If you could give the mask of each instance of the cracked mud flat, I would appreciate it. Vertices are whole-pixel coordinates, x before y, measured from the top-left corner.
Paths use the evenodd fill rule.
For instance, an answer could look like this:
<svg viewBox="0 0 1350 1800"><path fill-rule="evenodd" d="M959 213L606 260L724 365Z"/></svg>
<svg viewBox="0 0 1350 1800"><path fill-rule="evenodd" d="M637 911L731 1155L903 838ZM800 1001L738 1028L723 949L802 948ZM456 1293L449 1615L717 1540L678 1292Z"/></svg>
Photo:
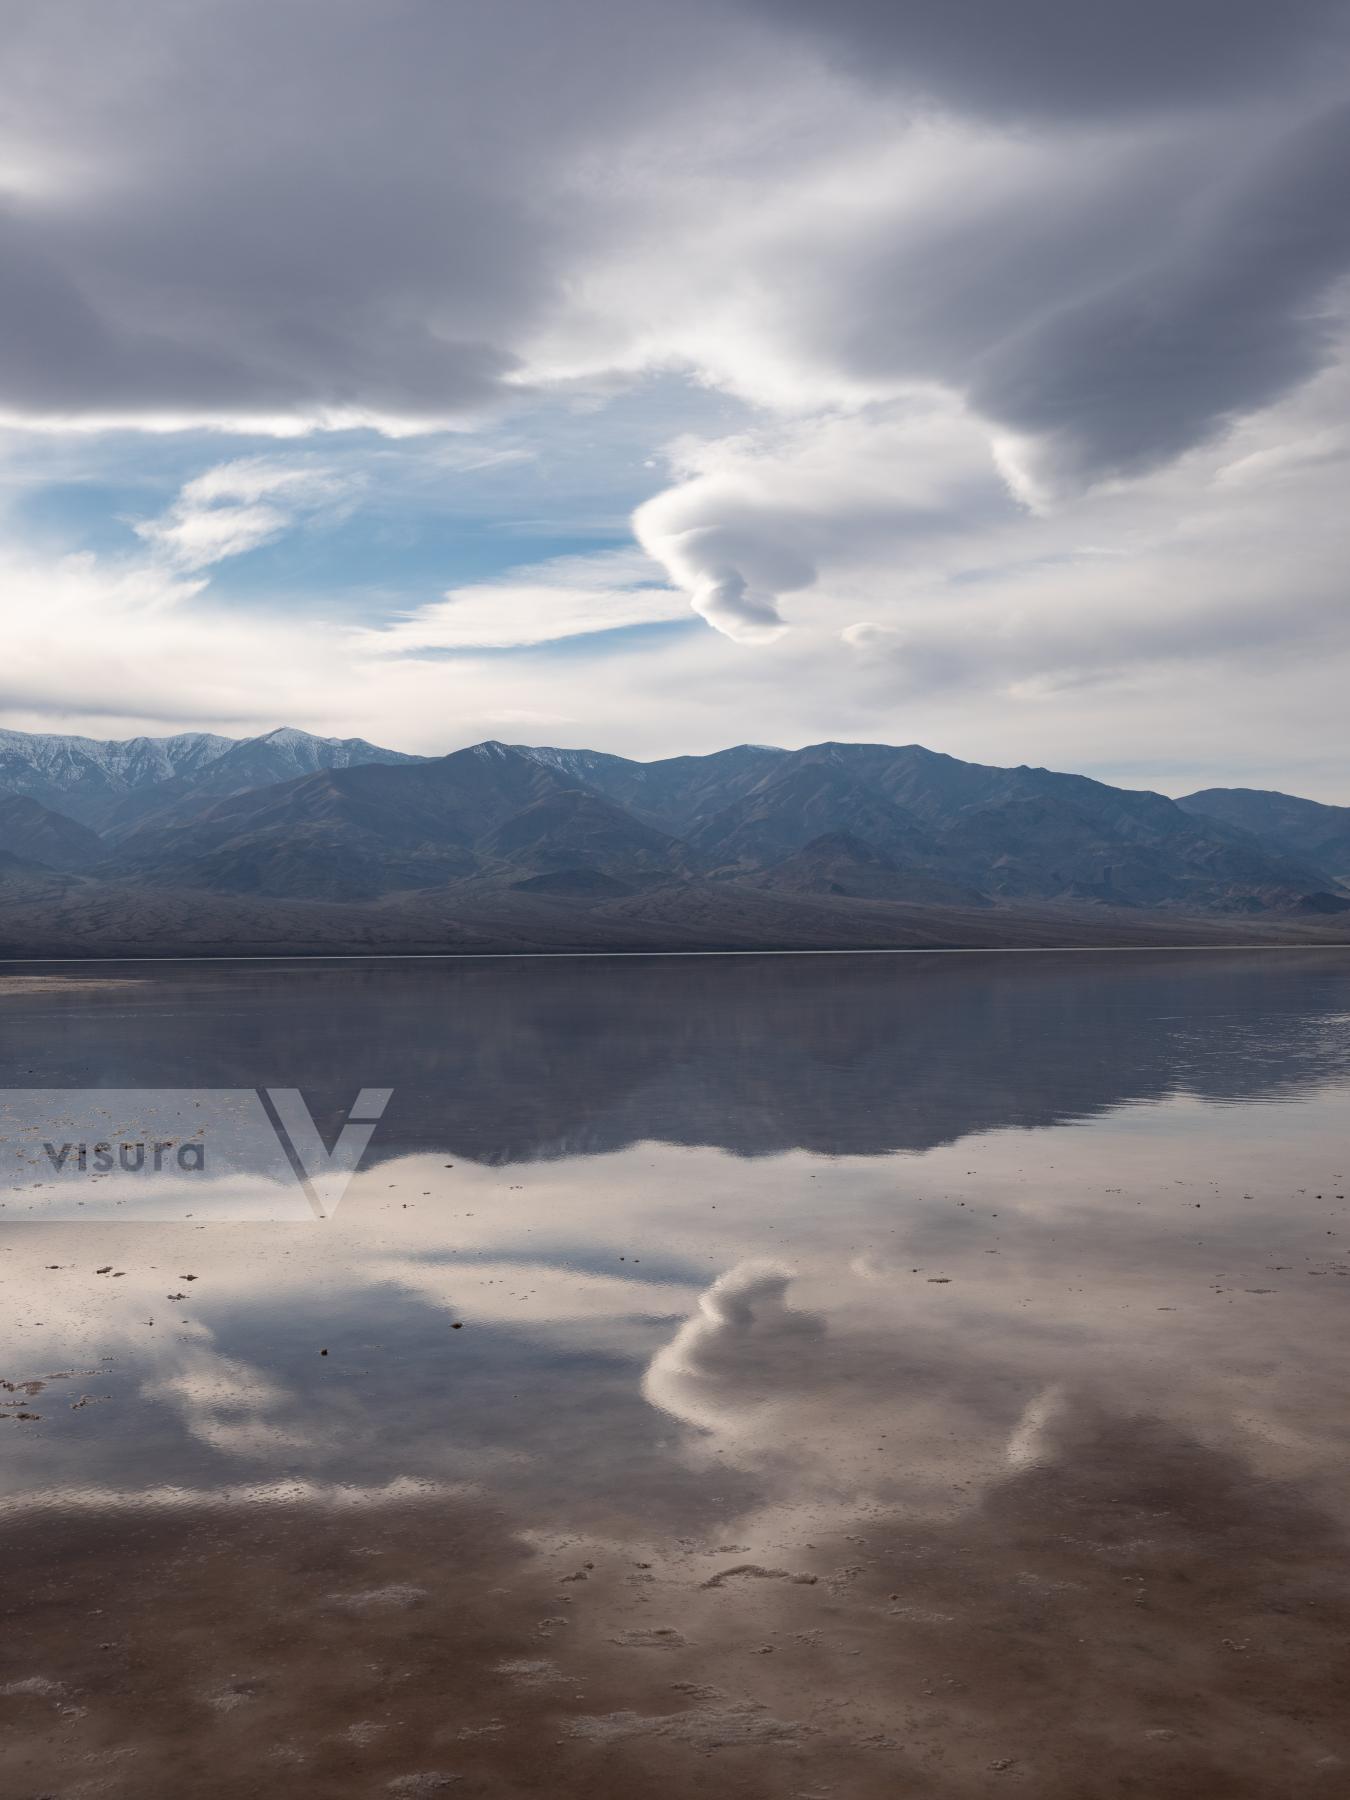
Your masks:
<svg viewBox="0 0 1350 1800"><path fill-rule="evenodd" d="M1182 959L1152 986L1091 967L1056 976L983 971L840 1003L841 975L776 978L772 992L634 971L538 987L421 973L372 988L358 976L176 981L26 1002L22 1080L73 1081L94 1055L111 1085L153 1084L169 1059L236 1086L259 1041L289 1041L297 1080L350 1092L371 1066L409 1094L336 1216L322 1224L26 1220L0 1227L0 1379L0 1451L0 1791L7 1800L214 1800L448 1796L789 1800L1300 1800L1350 1790L1350 1376L1347 1372L1350 963L1202 969ZM843 1068L859 1101L836 1088L837 1138L801 1150L813 1094ZM1005 1013L1022 1048L997 1092L975 1075ZM926 1093L898 1079L916 1031L935 1070ZM365 1029L358 1069L340 1025L355 982ZM167 1056L159 1039L181 1004L196 1033ZM526 1078L535 1055L556 1071L552 1097ZM711 1060L706 1094L690 1094L688 1070ZM192 1300L163 1311L187 1270Z"/></svg>

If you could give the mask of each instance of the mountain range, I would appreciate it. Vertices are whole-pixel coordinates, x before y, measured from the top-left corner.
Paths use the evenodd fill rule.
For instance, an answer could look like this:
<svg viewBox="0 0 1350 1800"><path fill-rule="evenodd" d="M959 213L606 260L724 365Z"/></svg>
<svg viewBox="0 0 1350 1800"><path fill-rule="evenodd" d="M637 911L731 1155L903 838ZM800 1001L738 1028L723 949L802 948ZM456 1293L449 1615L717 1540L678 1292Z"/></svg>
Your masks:
<svg viewBox="0 0 1350 1800"><path fill-rule="evenodd" d="M118 741L0 731L0 951L82 953L152 939L158 949L260 941L373 944L621 944L889 942L919 930L931 941L945 919L961 940L1019 941L1037 916L1059 940L1067 919L1095 920L1106 939L1176 930L1179 919L1208 919L1222 939L1228 922L1258 916L1276 932L1350 911L1350 809L1245 789L1213 789L1178 800L1043 769L972 764L916 746L827 743L793 751L756 745L644 763L598 752L487 742L431 759L286 728L243 741L202 733Z"/></svg>

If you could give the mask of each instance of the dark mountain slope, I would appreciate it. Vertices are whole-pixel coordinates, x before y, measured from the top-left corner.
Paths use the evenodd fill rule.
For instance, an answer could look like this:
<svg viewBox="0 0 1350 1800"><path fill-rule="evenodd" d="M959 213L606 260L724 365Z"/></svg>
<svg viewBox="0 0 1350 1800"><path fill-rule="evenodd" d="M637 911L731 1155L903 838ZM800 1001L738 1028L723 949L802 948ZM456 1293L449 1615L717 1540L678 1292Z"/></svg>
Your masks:
<svg viewBox="0 0 1350 1800"><path fill-rule="evenodd" d="M567 896L574 899L600 900L625 896L635 891L631 885L589 867L564 869L520 879L510 883L512 893Z"/></svg>
<svg viewBox="0 0 1350 1800"><path fill-rule="evenodd" d="M822 834L754 879L759 887L800 895L833 895L938 906L975 907L990 904L980 892L943 879L922 867L899 865L875 846L846 832Z"/></svg>
<svg viewBox="0 0 1350 1800"><path fill-rule="evenodd" d="M1062 793L1048 792L965 812L937 836L945 866L995 896L1016 899L1080 898L1129 905L1175 905L1202 910L1247 910L1295 905L1305 894L1328 886L1326 875L1266 852L1256 841L1223 828L1189 820L1167 801L1163 812L1096 804L1089 810Z"/></svg>
<svg viewBox="0 0 1350 1800"><path fill-rule="evenodd" d="M744 745L703 756L682 756L643 764L603 753L517 746L519 752L559 771L674 836L682 836L711 813L743 796L794 753L771 747Z"/></svg>
<svg viewBox="0 0 1350 1800"><path fill-rule="evenodd" d="M831 770L885 798L931 834L932 848L927 856L914 845L907 854L934 876L999 897L1042 900L1064 897L1126 905L1174 905L1206 910L1296 906L1307 893L1336 885L1318 865L1274 853L1231 825L1190 817L1174 802L1160 794L1115 788L1082 776L1023 766L1007 769L968 763L915 746L821 744L792 754L792 763Z"/></svg>
<svg viewBox="0 0 1350 1800"><path fill-rule="evenodd" d="M899 747L826 743L794 753L798 759L835 767L872 787L927 826L950 825L963 815L1036 799L1054 800L1072 806L1079 817L1092 820L1111 833L1150 841L1189 830L1175 802L1158 793L1113 787L1084 776L1023 765L1009 768L968 763L915 745Z"/></svg>
<svg viewBox="0 0 1350 1800"><path fill-rule="evenodd" d="M774 765L728 805L722 807L689 830L690 841L717 866L762 868L823 835L843 832L895 858L931 858L935 853L934 841L913 816L877 790L831 764L792 757Z"/></svg>
<svg viewBox="0 0 1350 1800"><path fill-rule="evenodd" d="M368 764L405 765L426 759L384 749L359 738L322 738L290 728L283 728L258 738L235 743L201 769L170 780L135 789L110 808L100 826L110 838L117 841L142 828L167 827L193 820L216 800L330 769L341 769Z"/></svg>
<svg viewBox="0 0 1350 1800"><path fill-rule="evenodd" d="M545 795L485 833L475 846L481 857L509 868L526 867L539 873L587 868L606 874L666 876L688 870L688 850L677 840L646 825L595 793L573 789Z"/></svg>
<svg viewBox="0 0 1350 1800"><path fill-rule="evenodd" d="M1338 881L1350 881L1350 807L1319 803L1274 791L1216 787L1180 798L1176 804L1189 815L1214 820L1243 830L1257 838L1268 851L1305 860L1323 868Z"/></svg>
<svg viewBox="0 0 1350 1800"><path fill-rule="evenodd" d="M102 857L104 848L98 834L76 820L48 808L26 795L0 794L0 847L19 861L41 864L57 870L73 870L93 867Z"/></svg>
<svg viewBox="0 0 1350 1800"><path fill-rule="evenodd" d="M682 863L680 848L601 798L571 787L562 773L499 744L483 744L434 761L331 770L221 800L190 824L159 830L144 829L125 839L108 873L240 893L354 899L444 882L457 877L496 872L504 880L565 868L594 866L613 876L675 871Z"/></svg>
<svg viewBox="0 0 1350 1800"><path fill-rule="evenodd" d="M1026 766L1007 768L969 763L921 747L825 742L792 752L748 745L707 757L676 758L645 765L587 751L529 750L523 752L596 787L640 817L686 839L716 870L741 875L775 866L818 838L843 833L871 846L907 872L916 892L975 890L992 896L1237 909L1296 906L1306 894L1336 888L1334 873L1310 856L1259 842L1233 824L1194 817L1163 795L1116 788L1086 777ZM783 878L812 881L812 873L798 869Z"/></svg>

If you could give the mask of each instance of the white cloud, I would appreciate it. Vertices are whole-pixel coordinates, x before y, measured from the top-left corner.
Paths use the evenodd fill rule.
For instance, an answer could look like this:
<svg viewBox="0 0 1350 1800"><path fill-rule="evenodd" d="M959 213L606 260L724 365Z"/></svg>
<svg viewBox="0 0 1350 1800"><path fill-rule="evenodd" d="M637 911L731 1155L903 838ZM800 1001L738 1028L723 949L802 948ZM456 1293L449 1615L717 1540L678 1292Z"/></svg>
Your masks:
<svg viewBox="0 0 1350 1800"><path fill-rule="evenodd" d="M361 651L385 655L459 649L504 648L533 645L627 627L687 618L687 607L680 593L659 581L660 566L636 552L620 551L590 556L564 556L540 565L520 567L501 579L449 589L443 599L421 607L378 630L361 630L353 633L353 643Z"/></svg>
<svg viewBox="0 0 1350 1800"><path fill-rule="evenodd" d="M330 469L306 463L292 464L255 456L219 464L187 482L172 506L161 517L135 524L135 532L168 566L185 571L201 570L227 558L251 551L277 539L300 518L320 508L330 508L348 493L351 479Z"/></svg>
<svg viewBox="0 0 1350 1800"><path fill-rule="evenodd" d="M710 444L676 446L672 457L681 481L637 510L634 531L651 555L661 561L707 621L740 642L770 642L787 627L780 599L816 584L825 563L838 569L873 558L879 548L903 554L905 544L968 532L981 517L1013 511L994 471L985 437L956 404L931 394L914 393L892 404L769 427Z"/></svg>

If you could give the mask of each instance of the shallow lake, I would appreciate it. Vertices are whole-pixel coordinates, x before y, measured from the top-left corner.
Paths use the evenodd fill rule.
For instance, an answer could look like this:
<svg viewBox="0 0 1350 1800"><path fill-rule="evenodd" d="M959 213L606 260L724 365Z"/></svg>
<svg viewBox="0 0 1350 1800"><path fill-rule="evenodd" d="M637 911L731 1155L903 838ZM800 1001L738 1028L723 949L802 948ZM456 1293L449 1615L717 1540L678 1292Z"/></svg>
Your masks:
<svg viewBox="0 0 1350 1800"><path fill-rule="evenodd" d="M1350 1468L1350 952L1268 952L620 958L12 968L0 976L0 1523L0 1789L16 1796L683 1796L694 1792L806 1800L1025 1793L1042 1800L1343 1794L1350 1780ZM184 1107L205 1108L201 1157L180 1165ZM351 1176L314 1174L348 1122ZM166 1132L160 1166L117 1159Z"/></svg>

